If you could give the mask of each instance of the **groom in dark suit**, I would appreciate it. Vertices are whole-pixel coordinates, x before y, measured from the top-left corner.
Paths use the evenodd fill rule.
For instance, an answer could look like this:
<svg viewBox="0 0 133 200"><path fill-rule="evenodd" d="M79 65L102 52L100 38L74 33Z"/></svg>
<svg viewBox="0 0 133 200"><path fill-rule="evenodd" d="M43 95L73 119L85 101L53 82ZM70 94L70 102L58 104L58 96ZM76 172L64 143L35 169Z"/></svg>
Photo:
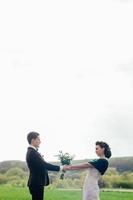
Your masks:
<svg viewBox="0 0 133 200"><path fill-rule="evenodd" d="M38 151L39 146L41 142L40 140L39 133L35 132L30 132L27 136L27 138L29 145L26 156L26 161L30 172L27 186L28 185L30 193L32 196L32 200L43 200L44 192L44 186L50 185L49 184L48 170L49 171L58 171L63 170L62 166L57 166L46 162L43 158Z"/></svg>

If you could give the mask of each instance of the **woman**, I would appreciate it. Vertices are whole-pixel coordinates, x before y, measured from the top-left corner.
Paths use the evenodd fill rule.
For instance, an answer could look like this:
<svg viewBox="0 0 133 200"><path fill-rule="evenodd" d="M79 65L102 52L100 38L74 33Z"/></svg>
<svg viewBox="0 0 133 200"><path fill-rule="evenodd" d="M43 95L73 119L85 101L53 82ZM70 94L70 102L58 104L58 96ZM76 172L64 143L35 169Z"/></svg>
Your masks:
<svg viewBox="0 0 133 200"><path fill-rule="evenodd" d="M88 163L77 165L69 166L65 166L64 170L75 170L88 169L88 171L87 175L85 179L83 190L83 200L99 200L99 190L98 181L100 178L106 171L108 167L108 158L112 157L111 156L111 152L110 148L108 144L104 142L98 142L100 141L96 142L96 153L99 158L88 162Z"/></svg>

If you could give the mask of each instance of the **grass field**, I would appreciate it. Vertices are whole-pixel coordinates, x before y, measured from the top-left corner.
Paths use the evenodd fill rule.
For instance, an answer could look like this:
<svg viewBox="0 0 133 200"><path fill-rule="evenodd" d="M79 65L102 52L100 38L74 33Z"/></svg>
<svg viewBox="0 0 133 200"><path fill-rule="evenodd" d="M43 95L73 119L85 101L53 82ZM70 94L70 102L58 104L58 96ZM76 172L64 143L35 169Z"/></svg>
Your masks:
<svg viewBox="0 0 133 200"><path fill-rule="evenodd" d="M29 193L28 194L28 189L24 188L10 187L5 186L1 186L0 189L0 200L29 200L31 199ZM82 192L80 191L72 191L54 190L46 190L45 196L45 200L82 200ZM133 200L133 192L118 192L114 191L116 192L101 192L100 197L101 197L100 200Z"/></svg>

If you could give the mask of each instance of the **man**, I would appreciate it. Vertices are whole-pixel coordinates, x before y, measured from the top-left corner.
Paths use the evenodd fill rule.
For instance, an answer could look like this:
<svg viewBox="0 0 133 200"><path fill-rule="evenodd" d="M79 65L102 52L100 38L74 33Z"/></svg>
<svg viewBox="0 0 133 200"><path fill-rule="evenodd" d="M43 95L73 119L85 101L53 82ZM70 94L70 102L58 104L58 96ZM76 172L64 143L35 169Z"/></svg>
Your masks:
<svg viewBox="0 0 133 200"><path fill-rule="evenodd" d="M44 186L50 185L49 184L48 170L49 171L58 171L63 170L62 166L59 166L53 165L44 161L43 157L39 154L38 149L40 145L41 141L40 140L39 133L35 132L30 132L27 136L27 138L29 145L26 156L26 161L30 172L27 186L28 185L30 193L32 196L32 200L43 200L44 192Z"/></svg>

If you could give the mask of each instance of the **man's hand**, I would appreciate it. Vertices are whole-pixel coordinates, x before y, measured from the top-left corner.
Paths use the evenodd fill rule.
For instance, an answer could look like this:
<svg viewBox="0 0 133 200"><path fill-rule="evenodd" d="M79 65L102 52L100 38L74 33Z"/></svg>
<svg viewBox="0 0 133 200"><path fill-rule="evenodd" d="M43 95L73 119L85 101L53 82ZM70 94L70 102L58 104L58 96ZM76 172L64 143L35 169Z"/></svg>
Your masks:
<svg viewBox="0 0 133 200"><path fill-rule="evenodd" d="M66 171L65 169L64 171L64 166L62 164L60 167L60 172L61 172L65 173Z"/></svg>

